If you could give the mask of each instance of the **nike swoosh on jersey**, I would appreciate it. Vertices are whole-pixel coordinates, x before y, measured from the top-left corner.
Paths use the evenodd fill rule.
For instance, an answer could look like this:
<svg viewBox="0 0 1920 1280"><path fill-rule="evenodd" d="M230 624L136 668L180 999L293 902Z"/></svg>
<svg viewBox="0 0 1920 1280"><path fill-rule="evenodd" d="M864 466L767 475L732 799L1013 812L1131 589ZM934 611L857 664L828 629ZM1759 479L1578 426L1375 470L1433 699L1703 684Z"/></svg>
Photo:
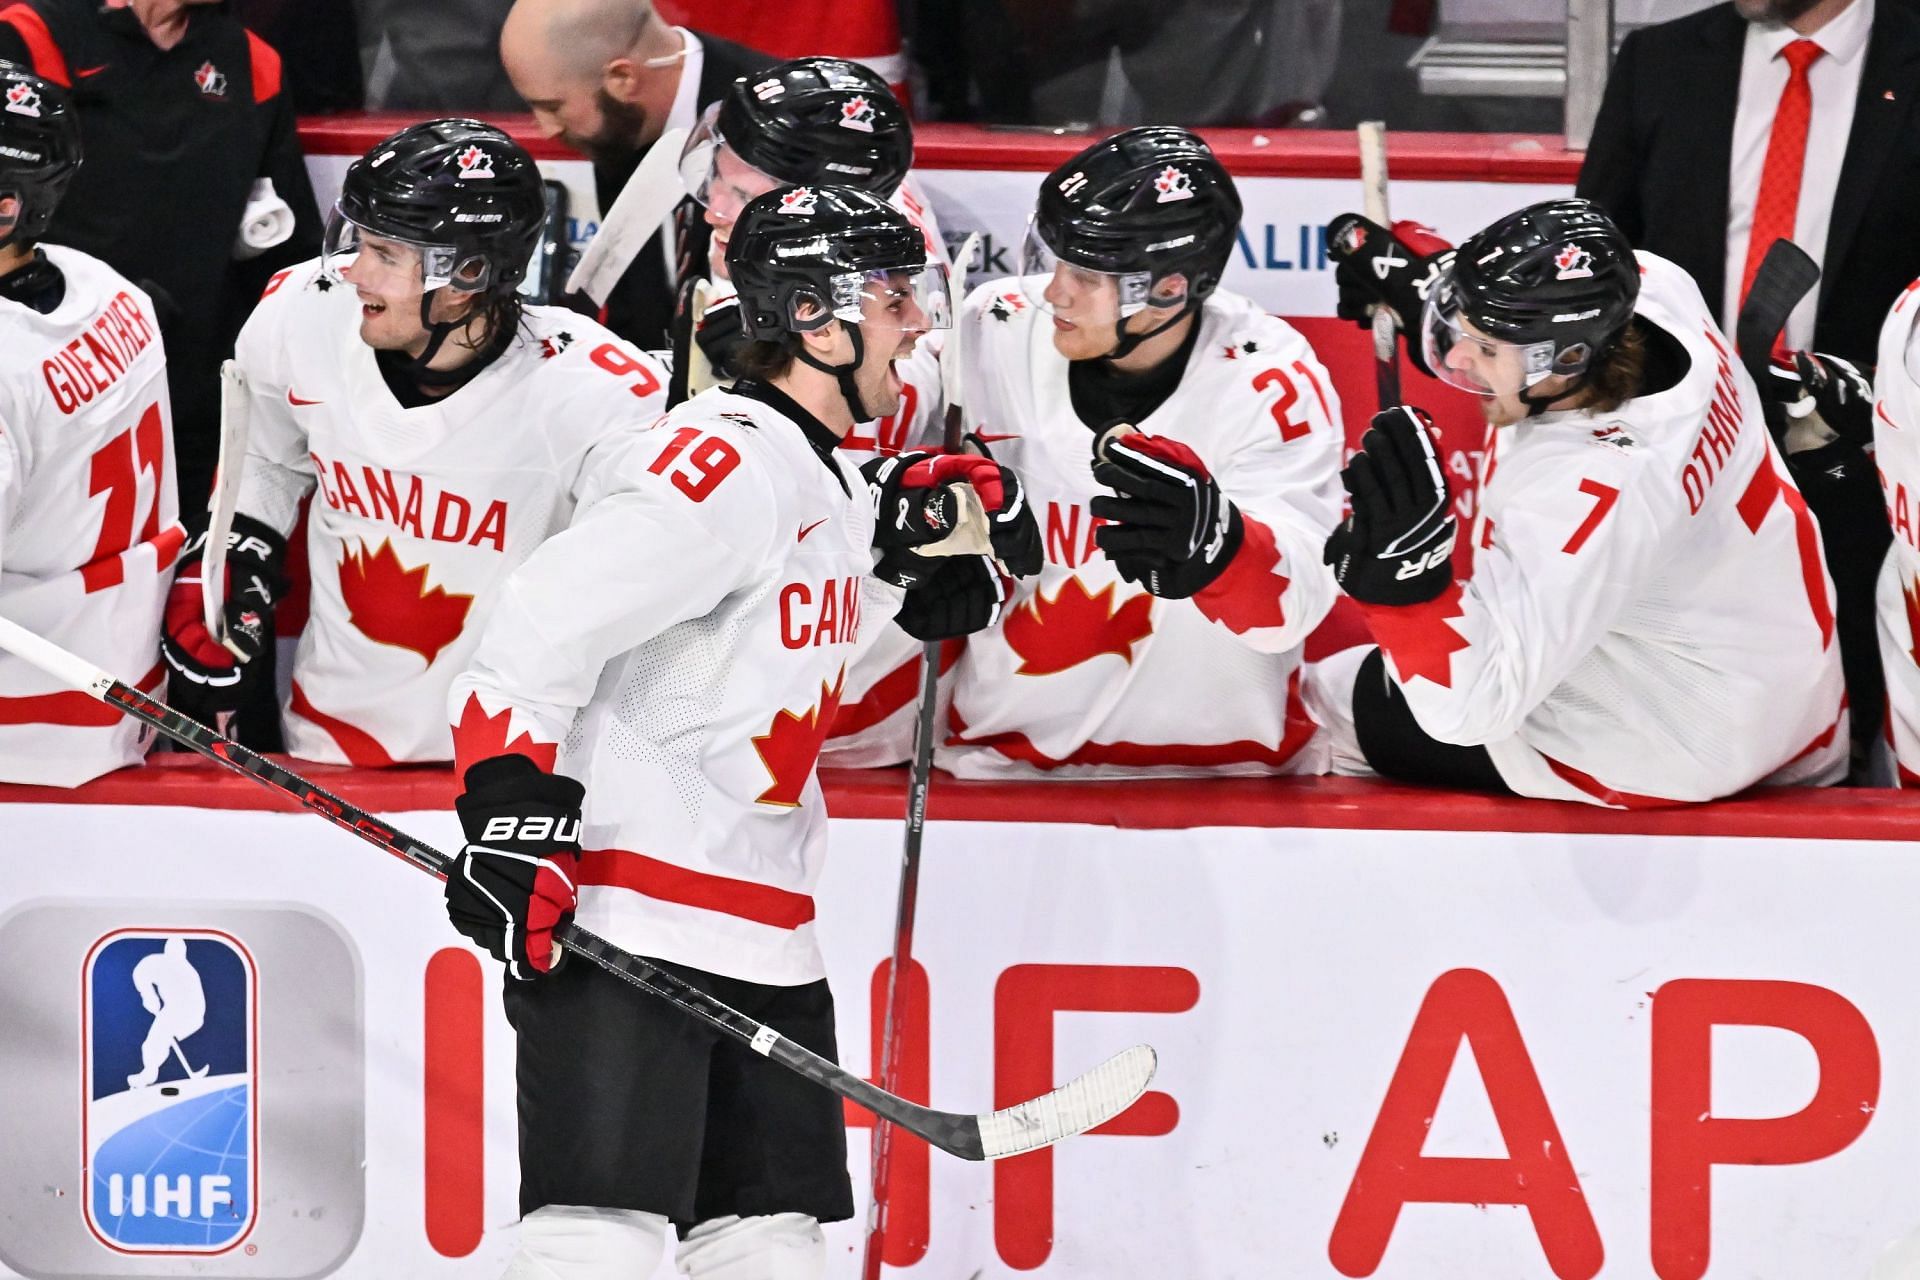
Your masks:
<svg viewBox="0 0 1920 1280"><path fill-rule="evenodd" d="M76 69L76 77L82 79L90 78L104 72L109 69L111 64L103 64L93 67Z"/></svg>
<svg viewBox="0 0 1920 1280"><path fill-rule="evenodd" d="M804 526L799 530L797 541L804 541L807 536L815 529L827 522L827 517L808 525Z"/></svg>
<svg viewBox="0 0 1920 1280"><path fill-rule="evenodd" d="M322 401L299 398L290 387L286 397L289 404L296 407L320 405Z"/></svg>
<svg viewBox="0 0 1920 1280"><path fill-rule="evenodd" d="M989 443L997 441L1021 438L1021 433L991 433L982 431L973 434L983 443Z"/></svg>

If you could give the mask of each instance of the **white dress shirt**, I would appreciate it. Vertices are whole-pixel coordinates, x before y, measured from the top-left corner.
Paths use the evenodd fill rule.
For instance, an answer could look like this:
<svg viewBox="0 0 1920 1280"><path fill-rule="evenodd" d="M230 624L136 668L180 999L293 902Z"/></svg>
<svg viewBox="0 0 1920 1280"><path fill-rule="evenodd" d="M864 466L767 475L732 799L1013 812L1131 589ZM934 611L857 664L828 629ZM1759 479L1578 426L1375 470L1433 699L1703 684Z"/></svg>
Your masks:
<svg viewBox="0 0 1920 1280"><path fill-rule="evenodd" d="M1855 109L1876 0L1856 0L1810 37L1825 51L1810 67L1811 112L1793 240L1823 267L1833 203ZM1790 27L1748 24L1732 135L1725 284L1722 318L1728 334L1734 330L1757 197L1775 113L1789 77L1789 67L1781 52L1801 35ZM1785 330L1787 347L1796 349L1811 347L1820 289L1816 288L1792 311Z"/></svg>

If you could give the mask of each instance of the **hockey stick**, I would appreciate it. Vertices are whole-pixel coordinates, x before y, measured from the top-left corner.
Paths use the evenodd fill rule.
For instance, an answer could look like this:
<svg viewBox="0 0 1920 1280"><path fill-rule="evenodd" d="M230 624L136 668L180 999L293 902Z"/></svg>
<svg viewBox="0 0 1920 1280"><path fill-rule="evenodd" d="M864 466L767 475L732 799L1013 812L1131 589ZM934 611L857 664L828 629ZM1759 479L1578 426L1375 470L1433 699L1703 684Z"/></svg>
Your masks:
<svg viewBox="0 0 1920 1280"><path fill-rule="evenodd" d="M604 306L614 287L682 199L688 198L679 174L679 163L688 130L678 128L666 130L652 145L603 217L597 230L566 282L567 292L583 292L597 304Z"/></svg>
<svg viewBox="0 0 1920 1280"><path fill-rule="evenodd" d="M1385 124L1378 121L1361 122L1357 127L1363 188L1363 211L1369 220L1391 231L1387 189L1387 164ZM1371 331L1374 352L1378 406L1383 411L1401 403L1396 318L1390 306L1375 306L1371 316Z"/></svg>
<svg viewBox="0 0 1920 1280"><path fill-rule="evenodd" d="M1108 1121L1126 1110L1144 1091L1154 1073L1157 1058L1149 1045L1135 1045L1053 1092L999 1111L970 1115L921 1107L880 1089L645 960L624 951L573 923L555 933L560 945L813 1082L884 1117L954 1155L970 1160L997 1159L1044 1147ZM9 620L0 617L0 646L72 688L85 692L201 754L284 795L349 832L443 879L452 859L277 764L254 753Z"/></svg>
<svg viewBox="0 0 1920 1280"><path fill-rule="evenodd" d="M1734 336L1740 359L1753 378L1757 389L1766 388L1772 349L1794 308L1819 279L1820 269L1805 251L1789 239L1779 238L1770 245L1755 274L1737 316Z"/></svg>
<svg viewBox="0 0 1920 1280"><path fill-rule="evenodd" d="M882 1038L879 1049L877 1078L881 1088L891 1093L898 1088L906 987L900 975L910 961L917 904L917 888L932 762L942 642L932 640L922 645L922 670L896 914L896 931L888 975ZM966 272L981 239L976 232L965 240L950 270L953 322L940 355L940 377L945 413L943 446L948 453L958 452L963 444L964 423L959 401L962 342L959 308L964 299ZM881 1271L887 1225L893 1126L876 1113L871 1139L871 1196L863 1263L863 1280L877 1280Z"/></svg>
<svg viewBox="0 0 1920 1280"><path fill-rule="evenodd" d="M190 1078L197 1079L204 1077L210 1069L212 1063L206 1064L195 1070L186 1059L177 1039L171 1039L170 1043L172 1051Z"/></svg>
<svg viewBox="0 0 1920 1280"><path fill-rule="evenodd" d="M201 587L204 623L212 636L244 660L247 656L229 642L223 609L225 588L224 566L244 470L249 434L249 392L244 374L234 360L226 360L221 368L220 436L216 480L209 498L208 519L203 552Z"/></svg>

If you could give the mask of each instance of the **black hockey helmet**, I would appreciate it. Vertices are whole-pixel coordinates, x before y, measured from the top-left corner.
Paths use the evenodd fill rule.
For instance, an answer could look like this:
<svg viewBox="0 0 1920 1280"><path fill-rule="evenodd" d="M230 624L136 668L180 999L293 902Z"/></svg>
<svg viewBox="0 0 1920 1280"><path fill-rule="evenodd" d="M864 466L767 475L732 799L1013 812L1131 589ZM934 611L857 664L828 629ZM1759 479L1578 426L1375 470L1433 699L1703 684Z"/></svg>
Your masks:
<svg viewBox="0 0 1920 1280"><path fill-rule="evenodd" d="M929 259L925 238L908 217L877 194L844 186L785 186L760 195L747 204L736 221L726 250L729 274L738 292L742 327L749 340L781 344L810 366L836 375L858 422L870 419L851 380L864 355L862 324L875 322L864 304L876 299L900 330L920 332L951 326L952 306L945 265ZM794 335L817 329L836 319L846 323L853 342L853 359L845 365L827 365L811 355Z"/></svg>
<svg viewBox="0 0 1920 1280"><path fill-rule="evenodd" d="M873 193L842 186L789 186L763 194L744 207L728 246L728 269L739 294L743 326L749 339L781 342L787 334L817 329L835 317L856 325L863 319L862 300L875 276L901 277L894 285L910 284L927 320L921 328L946 328L952 321L944 268L929 261L925 238L907 216Z"/></svg>
<svg viewBox="0 0 1920 1280"><path fill-rule="evenodd" d="M1122 131L1081 151L1045 178L1022 254L1021 275L1044 310L1042 275L1051 277L1058 263L1113 279L1117 292L1116 329L1129 316L1147 307L1172 311L1168 321L1145 334L1118 333L1118 344L1108 357L1118 357L1197 307L1218 285L1234 246L1243 207L1231 176L1199 135L1174 126L1143 126ZM1186 290L1173 296L1155 297L1154 287L1175 274L1186 277Z"/></svg>
<svg viewBox="0 0 1920 1280"><path fill-rule="evenodd" d="M0 224L0 247L17 242L31 242L42 236L83 158L79 122L66 91L17 64L0 59L0 198L12 196L21 203L16 215Z"/></svg>
<svg viewBox="0 0 1920 1280"><path fill-rule="evenodd" d="M360 231L403 242L422 250L422 284L426 291L449 285L463 291L510 291L524 276L547 211L542 175L528 152L497 127L466 119L440 119L413 125L388 137L349 167L327 231L327 261L355 254Z"/></svg>
<svg viewBox="0 0 1920 1280"><path fill-rule="evenodd" d="M1460 342L1506 344L1518 349L1521 399L1537 404L1526 392L1548 376L1581 377L1609 350L1633 316L1640 288L1640 269L1631 244L1604 211L1587 200L1567 198L1536 203L1497 220L1458 247L1449 270L1429 293L1422 325L1427 366L1441 379L1484 395L1492 390L1470 372L1448 368L1446 356ZM1478 332L1470 335L1461 325L1463 320Z"/></svg>
<svg viewBox="0 0 1920 1280"><path fill-rule="evenodd" d="M829 184L854 187L889 198L910 170L913 153L912 127L906 112L881 76L856 61L816 56L788 60L761 73L737 78L718 102L709 107L683 150L682 175L688 190L702 205L709 205L716 152L722 145L771 184Z"/></svg>

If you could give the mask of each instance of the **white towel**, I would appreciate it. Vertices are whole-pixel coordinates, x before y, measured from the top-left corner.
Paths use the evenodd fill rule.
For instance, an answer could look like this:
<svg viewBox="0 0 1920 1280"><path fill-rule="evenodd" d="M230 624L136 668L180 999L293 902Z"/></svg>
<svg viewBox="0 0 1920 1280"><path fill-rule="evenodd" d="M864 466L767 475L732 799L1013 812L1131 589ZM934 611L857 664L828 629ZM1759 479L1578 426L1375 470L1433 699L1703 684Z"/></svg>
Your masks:
<svg viewBox="0 0 1920 1280"><path fill-rule="evenodd" d="M277 194L270 179L259 179L252 185L233 249L233 258L238 261L250 259L269 249L284 243L292 236L295 226L295 213Z"/></svg>

